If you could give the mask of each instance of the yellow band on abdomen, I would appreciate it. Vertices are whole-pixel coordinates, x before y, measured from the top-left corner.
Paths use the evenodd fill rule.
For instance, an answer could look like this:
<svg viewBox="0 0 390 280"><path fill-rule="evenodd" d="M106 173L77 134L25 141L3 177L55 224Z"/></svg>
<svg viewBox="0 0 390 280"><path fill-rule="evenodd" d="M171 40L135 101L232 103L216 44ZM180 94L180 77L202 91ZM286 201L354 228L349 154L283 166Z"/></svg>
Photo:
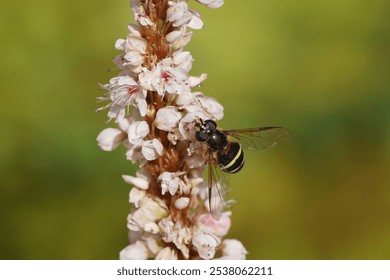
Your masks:
<svg viewBox="0 0 390 280"><path fill-rule="evenodd" d="M223 170L228 169L230 167L237 161L240 156L242 152L242 149L240 144L240 149L236 156L225 166L220 168Z"/></svg>

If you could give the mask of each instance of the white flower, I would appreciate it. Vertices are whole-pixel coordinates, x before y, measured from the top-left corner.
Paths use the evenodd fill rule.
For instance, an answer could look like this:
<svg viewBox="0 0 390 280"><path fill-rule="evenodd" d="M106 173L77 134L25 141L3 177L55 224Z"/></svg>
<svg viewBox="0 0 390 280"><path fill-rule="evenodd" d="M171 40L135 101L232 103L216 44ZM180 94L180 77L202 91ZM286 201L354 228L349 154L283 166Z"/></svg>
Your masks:
<svg viewBox="0 0 390 280"><path fill-rule="evenodd" d="M233 239L225 239L222 243L222 251L223 257L219 258L221 259L230 260L245 260L247 252L243 245L240 241Z"/></svg>
<svg viewBox="0 0 390 280"><path fill-rule="evenodd" d="M126 75L137 78L136 77L138 76L138 73L142 72L142 67L141 65L137 66L134 66L129 63L125 58L125 53L121 53L114 57L113 62L119 69L123 70L121 73L121 75Z"/></svg>
<svg viewBox="0 0 390 280"><path fill-rule="evenodd" d="M136 231L148 224L152 222L155 222L167 216L168 212L167 207L163 201L157 198L152 198L149 194L142 199L142 200L138 209L133 213L128 216L128 229Z"/></svg>
<svg viewBox="0 0 390 280"><path fill-rule="evenodd" d="M170 66L173 64L172 58L168 58L158 63L156 68L152 71L147 70L149 69L144 68L142 73L140 73L139 78L140 83L143 88L147 90L156 91L159 95L163 96L167 93L174 94L181 94L186 92L190 92L190 86L189 79L188 75L186 71L180 68L174 68Z"/></svg>
<svg viewBox="0 0 390 280"><path fill-rule="evenodd" d="M142 89L138 83L132 77L125 75L127 76L121 76L115 77L111 79L109 84L103 85L102 88L110 91L102 97L99 98L100 101L110 100L111 102L103 107L98 109L97 111L100 111L106 108L110 108L109 115L116 117L126 114L126 110L132 105L136 104L139 111L142 116L145 116L147 107L146 98L146 91Z"/></svg>
<svg viewBox="0 0 390 280"><path fill-rule="evenodd" d="M122 175L122 177L126 183L127 183L131 184L138 188L142 190L147 190L149 187L149 182L148 180L143 178L135 177L128 175Z"/></svg>
<svg viewBox="0 0 390 280"><path fill-rule="evenodd" d="M151 178L151 176L146 169L147 168L140 168L136 173L136 177L135 177L128 175L122 175L122 177L126 183L132 184L133 185L138 188L142 190L147 190L149 187L149 182Z"/></svg>
<svg viewBox="0 0 390 280"><path fill-rule="evenodd" d="M131 32L130 33L126 39L118 39L115 43L115 48L118 50L125 51L126 54L129 51L137 51L141 54L145 54L146 53L147 41L143 38L142 37L142 30L141 26L133 24L129 24L127 29Z"/></svg>
<svg viewBox="0 0 390 280"><path fill-rule="evenodd" d="M173 27L180 27L184 25L186 25L191 28L194 29L200 29L203 27L203 23L200 17L199 13L196 12L192 10L188 9L188 6L186 2L177 2L169 1L168 3L169 7L167 11L166 21L172 22Z"/></svg>
<svg viewBox="0 0 390 280"><path fill-rule="evenodd" d="M176 105L181 109L186 109L187 111L187 106L196 101L194 93L188 92L176 96L175 99Z"/></svg>
<svg viewBox="0 0 390 280"><path fill-rule="evenodd" d="M134 118L131 116L120 116L115 119L115 123L117 123L119 128L123 131L126 132L128 131L128 127L133 123L135 118ZM136 115L133 113L138 112L135 110L131 112L131 115Z"/></svg>
<svg viewBox="0 0 390 280"><path fill-rule="evenodd" d="M146 191L136 188L132 188L129 195L129 202L135 205L136 208L140 207L140 203L142 200L146 195Z"/></svg>
<svg viewBox="0 0 390 280"><path fill-rule="evenodd" d="M177 129L177 125L182 116L177 107L171 106L166 106L168 107L164 107L157 111L156 117L153 123L153 125L161 130L173 132Z"/></svg>
<svg viewBox="0 0 390 280"><path fill-rule="evenodd" d="M126 155L127 156L125 157L133 163L140 162L141 164L144 163L145 159L143 154L142 151L143 146L141 145L135 145L130 143L126 143L125 145L127 149Z"/></svg>
<svg viewBox="0 0 390 280"><path fill-rule="evenodd" d="M107 128L102 131L101 131L97 137L98 145L102 150L107 151L111 151L118 147L120 143L122 143L125 138L126 140L126 133L119 129L113 128Z"/></svg>
<svg viewBox="0 0 390 280"><path fill-rule="evenodd" d="M201 112L208 116L202 119L210 119L219 120L223 118L223 106L219 103L213 98L204 96L202 92L194 92L190 94L184 94L176 97L176 102L180 109L185 110L188 112L198 113Z"/></svg>
<svg viewBox="0 0 390 280"><path fill-rule="evenodd" d="M130 0L130 4L132 8L135 20L136 20L143 26L152 26L154 25L150 18L146 15L145 9L141 0Z"/></svg>
<svg viewBox="0 0 390 280"><path fill-rule="evenodd" d="M185 259L189 259L189 249L187 245L190 243L192 235L192 231L189 227L185 226L179 221L175 223L174 229L175 237L173 241L173 242L176 246L182 253Z"/></svg>
<svg viewBox="0 0 390 280"><path fill-rule="evenodd" d="M185 208L189 205L190 199L189 197L181 197L177 199L174 203L175 207L180 210Z"/></svg>
<svg viewBox="0 0 390 280"><path fill-rule="evenodd" d="M176 102L180 109L189 112L202 112L208 115L206 119L213 118L205 109L201 104L199 101L199 97L203 96L203 92L193 92L189 94L191 95L185 94L186 96L182 99L180 95L176 98Z"/></svg>
<svg viewBox="0 0 390 280"><path fill-rule="evenodd" d="M199 256L204 259L209 259L213 258L215 254L216 248L220 243L220 240L215 236L211 234L199 232L193 236L192 242L193 246L197 249Z"/></svg>
<svg viewBox="0 0 390 280"><path fill-rule="evenodd" d="M168 247L166 247L159 251L159 252L156 256L155 260L177 260L178 258L177 251L175 249Z"/></svg>
<svg viewBox="0 0 390 280"><path fill-rule="evenodd" d="M173 50L178 50L182 48L188 44L192 37L192 32L186 32L186 28L184 27L183 27L179 30L175 30L171 32L166 35L166 39L170 46Z"/></svg>
<svg viewBox="0 0 390 280"><path fill-rule="evenodd" d="M171 195L174 195L184 183L178 176L180 174L169 172L163 172L158 178L158 180L161 180L161 184L162 192L160 192L164 195L168 190Z"/></svg>
<svg viewBox="0 0 390 280"><path fill-rule="evenodd" d="M142 37L142 27L140 25L134 24L129 24L128 27L128 29L130 33L131 34L141 37Z"/></svg>
<svg viewBox="0 0 390 280"><path fill-rule="evenodd" d="M124 49L125 53L124 58L127 62L123 63L125 65L129 64L133 66L138 66L142 65L145 61L145 57L147 46L147 41L143 38L140 36L132 34L128 34L126 41L124 43Z"/></svg>
<svg viewBox="0 0 390 280"><path fill-rule="evenodd" d="M175 237L174 228L174 224L170 217L169 217L161 220L158 224L161 230L162 236L161 236L164 241L168 243L173 241Z"/></svg>
<svg viewBox="0 0 390 280"><path fill-rule="evenodd" d="M145 260L149 257L149 253L148 249L144 243L139 241L137 241L137 242L126 247L120 252L120 260Z"/></svg>
<svg viewBox="0 0 390 280"><path fill-rule="evenodd" d="M156 139L145 141L142 146L142 153L145 159L149 161L155 160L163 154L163 146L159 140L155 138Z"/></svg>
<svg viewBox="0 0 390 280"><path fill-rule="evenodd" d="M149 131L149 127L146 121L137 121L139 122L135 122L129 125L128 130L128 139L131 144L133 144L138 145L143 143L143 139L147 136L150 130Z"/></svg>
<svg viewBox="0 0 390 280"><path fill-rule="evenodd" d="M168 243L173 242L176 246L182 252L183 256L187 259L189 258L189 249L187 245L190 243L192 235L192 230L184 225L178 221L175 225L172 221L170 217L161 220L158 224L161 230L161 236L163 240Z"/></svg>
<svg viewBox="0 0 390 280"><path fill-rule="evenodd" d="M210 8L217 8L221 7L224 3L224 0L196 0L196 1L205 5Z"/></svg>
<svg viewBox="0 0 390 280"><path fill-rule="evenodd" d="M125 49L124 49L126 53L133 51L137 52L141 54L146 54L147 45L147 41L142 37L140 35L130 34L129 34L126 39L125 44Z"/></svg>
<svg viewBox="0 0 390 280"><path fill-rule="evenodd" d="M137 237L143 240L151 253L154 255L156 255L162 248L158 241L156 239L154 235L155 234L151 234L143 232L141 236ZM147 227L147 225L144 226Z"/></svg>
<svg viewBox="0 0 390 280"><path fill-rule="evenodd" d="M224 109L222 105L219 103L213 98L211 97L202 96L198 97L198 100L206 112L212 116L213 116L214 119L218 120L222 119L224 114L223 109Z"/></svg>
<svg viewBox="0 0 390 280"><path fill-rule="evenodd" d="M197 11L190 9L189 10L189 11L191 15L191 19L188 23L187 26L193 29L201 29L203 26L204 25L202 20L201 19L201 15Z"/></svg>
<svg viewBox="0 0 390 280"><path fill-rule="evenodd" d="M197 185L196 191L197 189L197 193L202 200L206 201L208 198L208 182L204 181ZM209 204L210 203L206 203L205 205L208 210Z"/></svg>
<svg viewBox="0 0 390 280"><path fill-rule="evenodd" d="M160 229L156 223L152 222L150 223L148 223L144 225L144 230L147 232L149 232L153 234L157 234L160 230Z"/></svg>
<svg viewBox="0 0 390 280"><path fill-rule="evenodd" d="M173 55L173 62L175 65L175 66L180 68L188 72L191 71L193 58L189 51L185 51L183 52L178 52ZM191 85L191 76L189 79Z"/></svg>
<svg viewBox="0 0 390 280"><path fill-rule="evenodd" d="M195 138L195 134L194 129L195 120L200 118L204 120L206 120L210 118L210 117L205 114L204 112L200 111L194 111L196 112L191 112L187 114L180 120L179 125L179 130L184 139L193 139Z"/></svg>
<svg viewBox="0 0 390 280"><path fill-rule="evenodd" d="M190 84L191 87L195 87L200 86L201 83L205 80L206 80L207 76L208 75L204 73L199 76L190 76L189 80Z"/></svg>
<svg viewBox="0 0 390 280"><path fill-rule="evenodd" d="M125 48L125 40L123 39L117 39L117 41L115 43L115 48L118 50L122 50L122 52Z"/></svg>

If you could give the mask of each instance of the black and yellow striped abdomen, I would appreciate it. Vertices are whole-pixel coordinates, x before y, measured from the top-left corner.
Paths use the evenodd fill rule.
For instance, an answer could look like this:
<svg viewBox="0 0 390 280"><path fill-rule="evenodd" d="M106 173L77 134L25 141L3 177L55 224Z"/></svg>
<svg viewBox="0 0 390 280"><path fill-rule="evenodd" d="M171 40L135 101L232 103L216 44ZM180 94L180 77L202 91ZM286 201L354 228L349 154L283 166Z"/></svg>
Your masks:
<svg viewBox="0 0 390 280"><path fill-rule="evenodd" d="M231 173L235 173L239 171L243 167L244 163L244 154L240 144L237 142L230 142L229 145L226 150L220 151L218 151L217 156L219 166L224 172Z"/></svg>

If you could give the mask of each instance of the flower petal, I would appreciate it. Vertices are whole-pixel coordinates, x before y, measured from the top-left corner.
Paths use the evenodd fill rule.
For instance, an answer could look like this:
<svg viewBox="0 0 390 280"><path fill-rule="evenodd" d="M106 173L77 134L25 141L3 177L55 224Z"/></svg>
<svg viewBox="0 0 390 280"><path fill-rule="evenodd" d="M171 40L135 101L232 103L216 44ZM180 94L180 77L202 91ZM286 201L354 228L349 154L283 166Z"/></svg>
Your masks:
<svg viewBox="0 0 390 280"><path fill-rule="evenodd" d="M199 256L204 259L210 259L214 257L216 251L216 247L220 244L220 240L215 236L211 234L201 232L194 235L192 241L193 246L197 249Z"/></svg>
<svg viewBox="0 0 390 280"><path fill-rule="evenodd" d="M163 151L163 146L159 140L157 139L152 139L154 140L149 140L144 142L142 146L142 153L146 160L151 161L156 159L162 155Z"/></svg>
<svg viewBox="0 0 390 280"><path fill-rule="evenodd" d="M137 242L128 246L121 250L120 255L120 260L145 260L149 257L149 253L147 248L145 244L143 242L137 241Z"/></svg>
<svg viewBox="0 0 390 280"><path fill-rule="evenodd" d="M190 199L189 197L180 197L182 198L178 198L174 203L175 207L180 210L185 208L189 205Z"/></svg>
<svg viewBox="0 0 390 280"><path fill-rule="evenodd" d="M158 260L177 260L178 258L177 251L174 249L169 247L165 247L157 254L155 259Z"/></svg>
<svg viewBox="0 0 390 280"><path fill-rule="evenodd" d="M107 128L102 131L101 131L97 137L98 145L102 150L107 151L111 151L118 147L122 141L126 138L126 133L119 129L113 128Z"/></svg>
<svg viewBox="0 0 390 280"><path fill-rule="evenodd" d="M148 223L144 225L144 230L147 232L149 232L153 234L157 234L160 230L160 229L156 223L152 222Z"/></svg>
<svg viewBox="0 0 390 280"><path fill-rule="evenodd" d="M149 181L143 178L136 177L128 175L122 175L122 177L126 183L127 183L131 184L138 188L142 190L147 190L149 187Z"/></svg>
<svg viewBox="0 0 390 280"><path fill-rule="evenodd" d="M129 202L135 205L137 208L140 207L140 203L145 196L146 194L147 193L143 190L141 190L137 188L132 188L129 195Z"/></svg>
<svg viewBox="0 0 390 280"><path fill-rule="evenodd" d="M210 8L217 8L221 7L224 3L224 0L195 0L198 2L205 5Z"/></svg>
<svg viewBox="0 0 390 280"><path fill-rule="evenodd" d="M178 123L182 117L181 113L179 112L177 107L171 106L166 106L168 107L164 107L157 111L156 117L153 123L153 125L161 130L172 132L176 130L177 129L177 125Z"/></svg>
<svg viewBox="0 0 390 280"><path fill-rule="evenodd" d="M149 127L146 121L137 121L139 122L135 122L129 125L128 130L128 139L130 143L135 144L140 144L145 136L147 136L150 130L149 131Z"/></svg>
<svg viewBox="0 0 390 280"><path fill-rule="evenodd" d="M220 259L237 260L244 260L246 257L247 251L241 242L237 240L233 239L225 239L222 244L222 251L223 257Z"/></svg>
<svg viewBox="0 0 390 280"><path fill-rule="evenodd" d="M131 230L136 230L140 228L144 228L145 225L154 222L158 221L168 215L168 211L167 207L163 201L157 198L146 195L142 200L138 209L128 216L128 228Z"/></svg>

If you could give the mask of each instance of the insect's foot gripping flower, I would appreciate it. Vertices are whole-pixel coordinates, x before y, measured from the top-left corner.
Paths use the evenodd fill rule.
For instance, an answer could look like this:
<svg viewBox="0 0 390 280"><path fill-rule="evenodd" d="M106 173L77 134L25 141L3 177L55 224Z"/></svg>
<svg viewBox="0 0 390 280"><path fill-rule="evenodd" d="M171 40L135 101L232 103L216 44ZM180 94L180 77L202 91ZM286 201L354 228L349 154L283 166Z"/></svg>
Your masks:
<svg viewBox="0 0 390 280"><path fill-rule="evenodd" d="M138 163L140 167L135 176L123 175L124 182L133 185L129 195L129 202L134 206L126 221L130 234L130 244L120 252L120 259L210 259L220 257L244 258L246 252L241 243L222 241L231 226L230 212L224 212L218 221L212 218L208 211L207 192L203 175L207 158L207 149L195 139L194 125L199 118L217 121L223 118L223 107L214 99L198 91L201 84L208 75L192 76L188 73L192 69L193 56L182 48L190 42L193 33L187 29L200 29L204 26L200 14L188 6L196 1L138 0L131 0L132 11L138 24L130 24L128 38L116 40L115 48L122 52L113 60L121 72L101 88L107 92L99 100L107 103L97 111L107 109L109 119L115 121L115 128L105 128L97 138L100 148L106 151L112 151L121 144L126 148L126 158L133 163ZM224 0L196 0L212 9L222 6Z"/></svg>

